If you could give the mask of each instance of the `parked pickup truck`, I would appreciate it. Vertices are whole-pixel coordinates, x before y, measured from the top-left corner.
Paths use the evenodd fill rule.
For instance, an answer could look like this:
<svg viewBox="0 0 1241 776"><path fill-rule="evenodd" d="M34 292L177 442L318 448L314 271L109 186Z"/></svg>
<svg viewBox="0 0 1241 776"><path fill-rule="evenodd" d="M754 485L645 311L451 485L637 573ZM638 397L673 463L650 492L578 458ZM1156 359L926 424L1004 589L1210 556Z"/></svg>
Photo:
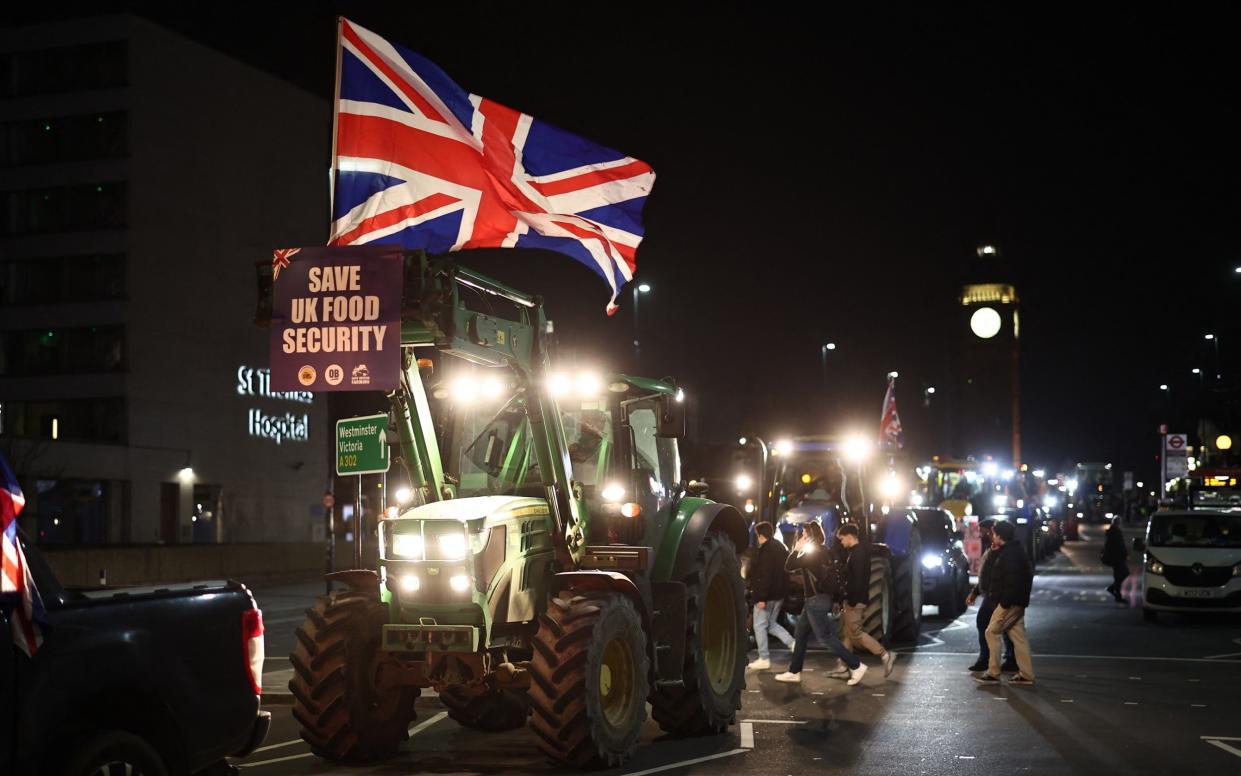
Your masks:
<svg viewBox="0 0 1241 776"><path fill-rule="evenodd" d="M43 644L32 660L13 645L9 622L0 614L0 774L48 774L72 776L123 774L170 776L231 771L223 758L249 754L262 742L270 725L270 713L259 710L264 644L262 616L247 588L231 580L142 588L114 588L76 592L61 587L37 548L23 541L26 559L48 613Z"/></svg>

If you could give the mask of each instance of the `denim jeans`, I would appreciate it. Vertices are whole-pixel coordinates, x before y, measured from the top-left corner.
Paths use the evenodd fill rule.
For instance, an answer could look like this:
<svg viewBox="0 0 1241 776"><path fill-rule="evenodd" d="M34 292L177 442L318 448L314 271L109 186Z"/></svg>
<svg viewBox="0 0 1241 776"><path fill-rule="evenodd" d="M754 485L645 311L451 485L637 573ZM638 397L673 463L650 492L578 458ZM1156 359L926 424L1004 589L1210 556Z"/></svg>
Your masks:
<svg viewBox="0 0 1241 776"><path fill-rule="evenodd" d="M753 609L753 627L759 658L763 660L770 660L770 655L768 634L773 635L790 649L794 647L794 638L778 623L778 618L783 602L782 600L765 601L765 609L756 605Z"/></svg>
<svg viewBox="0 0 1241 776"><path fill-rule="evenodd" d="M986 637L986 631L998 602L984 597L982 600L976 620L976 624L979 636L980 655L979 662L985 664L989 663L990 657L990 650ZM1013 661L1015 655L1013 643L1010 637L1006 633L1002 639L1005 646L1005 662Z"/></svg>
<svg viewBox="0 0 1241 776"><path fill-rule="evenodd" d="M850 669L857 669L861 661L844 646L838 637L836 623L832 616L832 600L829 595L820 594L811 597L806 600L802 615L798 620L795 632L795 643L792 660L788 669L790 673L801 673L811 631L823 643L833 650Z"/></svg>

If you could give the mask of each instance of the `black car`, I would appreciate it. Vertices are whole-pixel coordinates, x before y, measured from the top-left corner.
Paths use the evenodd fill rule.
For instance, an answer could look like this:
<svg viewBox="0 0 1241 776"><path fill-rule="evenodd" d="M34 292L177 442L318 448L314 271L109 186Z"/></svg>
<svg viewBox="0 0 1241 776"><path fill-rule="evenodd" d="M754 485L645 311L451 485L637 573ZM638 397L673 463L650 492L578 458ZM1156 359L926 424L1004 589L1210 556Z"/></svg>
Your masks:
<svg viewBox="0 0 1241 776"><path fill-rule="evenodd" d="M262 742L270 725L270 713L259 709L263 658L263 618L248 590L238 582L222 581L144 588L115 588L92 591L67 590L58 583L39 550L22 539L25 556L47 612L42 644L31 658L11 643L9 615L0 611L0 633L6 634L0 658L0 774L50 774L70 776L103 773L128 773L161 776L230 771L223 758L249 754Z"/></svg>
<svg viewBox="0 0 1241 776"><path fill-rule="evenodd" d="M956 528L952 514L946 510L935 508L917 508L912 510L916 517L921 538L921 554L923 603L938 606L940 616L951 618L958 616L966 609L965 599L970 589L969 564L961 543L962 535Z"/></svg>

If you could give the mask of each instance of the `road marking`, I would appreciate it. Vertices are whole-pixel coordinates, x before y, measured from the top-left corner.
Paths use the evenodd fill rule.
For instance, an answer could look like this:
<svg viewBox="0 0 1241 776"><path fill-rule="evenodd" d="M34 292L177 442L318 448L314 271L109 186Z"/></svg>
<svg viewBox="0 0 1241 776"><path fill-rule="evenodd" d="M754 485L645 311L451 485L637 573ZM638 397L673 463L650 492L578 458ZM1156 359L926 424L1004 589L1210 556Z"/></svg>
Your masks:
<svg viewBox="0 0 1241 776"><path fill-rule="evenodd" d="M965 756L959 755L955 757L957 758L955 759L971 760L976 759L976 756Z"/></svg>
<svg viewBox="0 0 1241 776"><path fill-rule="evenodd" d="M1132 656L1097 655L1041 654L1034 654L1030 656L1037 659L1108 660L1156 661L1221 664L1219 663L1241 664L1241 660L1225 660L1209 658L1184 658L1155 656L1151 657ZM976 656L976 652L918 652L919 657L932 656L961 657Z"/></svg>
<svg viewBox="0 0 1241 776"><path fill-rule="evenodd" d="M256 753L284 747L302 742L302 739L299 738L276 744L265 746L255 749L253 753L258 754Z"/></svg>
<svg viewBox="0 0 1241 776"><path fill-rule="evenodd" d="M1206 704L1190 704L1192 709L1193 708L1206 708Z"/></svg>
<svg viewBox="0 0 1241 776"><path fill-rule="evenodd" d="M825 694L824 692L813 692L812 695L819 696L821 696Z"/></svg>
<svg viewBox="0 0 1241 776"><path fill-rule="evenodd" d="M1137 702L1124 702L1124 705L1136 706L1140 704Z"/></svg>
<svg viewBox="0 0 1241 776"><path fill-rule="evenodd" d="M874 697L885 697L885 693L872 693L873 698Z"/></svg>
<svg viewBox="0 0 1241 776"><path fill-rule="evenodd" d="M1209 740L1232 741L1241 741L1241 737L1210 736L1201 736L1200 738L1203 740Z"/></svg>
<svg viewBox="0 0 1241 776"><path fill-rule="evenodd" d="M994 700L1001 701L1006 701L1009 699L1005 697L1000 697L996 696L998 697L994 697Z"/></svg>
<svg viewBox="0 0 1241 776"><path fill-rule="evenodd" d="M744 722L740 724L740 737L741 741L740 746L744 749L753 749L755 745L754 742L754 734L753 723Z"/></svg>
<svg viewBox="0 0 1241 776"><path fill-rule="evenodd" d="M739 748L729 751L669 764L663 765L640 771L623 774L623 776L643 776L668 770L680 768L744 753L751 750Z"/></svg>
<svg viewBox="0 0 1241 776"><path fill-rule="evenodd" d="M1139 676L1129 676L1131 677L1127 677L1131 680L1139 680L1139 681L1143 678Z"/></svg>
<svg viewBox="0 0 1241 776"><path fill-rule="evenodd" d="M1073 703L1076 702L1072 699L1061 699L1060 702L1063 703Z"/></svg>
<svg viewBox="0 0 1241 776"><path fill-rule="evenodd" d="M411 737L441 720L447 717L447 712L439 712L426 720L410 728L407 734Z"/></svg>
<svg viewBox="0 0 1241 776"><path fill-rule="evenodd" d="M1202 740L1235 756L1241 758L1241 750L1231 745L1223 742L1228 741L1236 741L1241 740L1236 738L1212 737L1203 737Z"/></svg>
<svg viewBox="0 0 1241 776"><path fill-rule="evenodd" d="M251 763L245 763L237 764L241 768L249 768L306 758L316 756L311 752L297 754ZM423 722L410 728L409 733L411 737L447 716L447 712L439 712ZM301 743L301 738L291 741L273 745L256 750L256 752L278 748L296 743Z"/></svg>
<svg viewBox="0 0 1241 776"><path fill-rule="evenodd" d="M743 719L742 723L776 724L797 725L807 724L807 721L801 720L782 720L760 719ZM632 773L628 776L634 776Z"/></svg>

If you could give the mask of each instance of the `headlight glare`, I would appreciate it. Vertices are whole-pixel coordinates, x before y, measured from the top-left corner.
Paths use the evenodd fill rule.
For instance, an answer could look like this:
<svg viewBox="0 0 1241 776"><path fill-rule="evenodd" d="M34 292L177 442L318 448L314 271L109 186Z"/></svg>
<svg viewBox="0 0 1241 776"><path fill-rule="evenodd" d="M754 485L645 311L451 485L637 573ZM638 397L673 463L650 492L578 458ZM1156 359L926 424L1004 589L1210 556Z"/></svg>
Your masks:
<svg viewBox="0 0 1241 776"><path fill-rule="evenodd" d="M459 593L467 591L470 586L470 580L468 576L463 574L455 575L450 578L450 586L453 591Z"/></svg>
<svg viewBox="0 0 1241 776"><path fill-rule="evenodd" d="M942 568L943 564L943 560L942 557L935 555L928 554L923 556L922 561L923 566L928 569L935 569Z"/></svg>
<svg viewBox="0 0 1241 776"><path fill-rule="evenodd" d="M1152 556L1148 556L1146 563L1146 569L1149 573L1162 576L1164 572L1164 565Z"/></svg>
<svg viewBox="0 0 1241 776"><path fill-rule="evenodd" d="M438 546L440 554L444 559L455 560L461 559L465 557L467 553L467 544L465 534L453 533L439 535Z"/></svg>
<svg viewBox="0 0 1241 776"><path fill-rule="evenodd" d="M420 558L423 553L423 541L421 535L412 533L397 533L392 536L392 551L395 556L402 558Z"/></svg>
<svg viewBox="0 0 1241 776"><path fill-rule="evenodd" d="M421 585L420 579L415 574L405 574L399 579L399 584L402 591L408 593L416 592L420 589Z"/></svg>

